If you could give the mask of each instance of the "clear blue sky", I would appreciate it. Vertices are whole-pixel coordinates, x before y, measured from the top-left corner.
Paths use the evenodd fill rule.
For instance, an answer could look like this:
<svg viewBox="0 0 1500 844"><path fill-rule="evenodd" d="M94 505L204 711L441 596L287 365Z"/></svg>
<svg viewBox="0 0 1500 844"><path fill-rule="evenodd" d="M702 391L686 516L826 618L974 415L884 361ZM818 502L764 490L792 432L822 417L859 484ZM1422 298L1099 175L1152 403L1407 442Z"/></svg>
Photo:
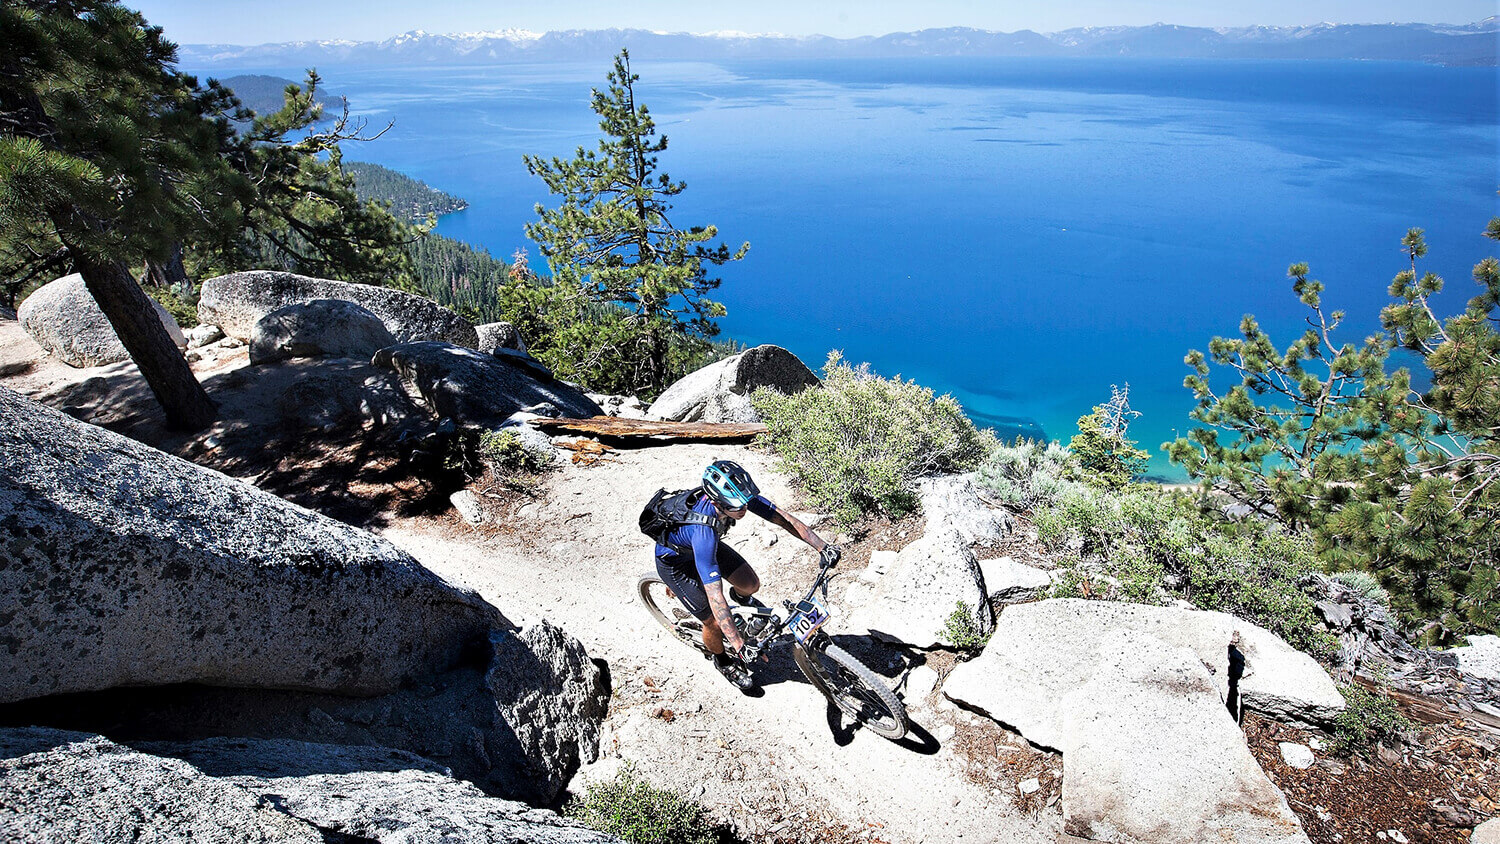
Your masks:
<svg viewBox="0 0 1500 844"><path fill-rule="evenodd" d="M177 43L249 44L322 39L381 40L414 29L446 33L513 28L537 31L626 27L698 33L721 30L846 37L950 26L964 26L1003 31L1028 29L1046 33L1078 26L1142 25L1160 22L1197 26L1280 25L1387 22L1470 23L1497 14L1497 0L1363 0L1265 0L1229 2L1222 0L1029 0L751 0L729 4L704 0L526 0L143 0L121 0L125 5L138 9Z"/></svg>

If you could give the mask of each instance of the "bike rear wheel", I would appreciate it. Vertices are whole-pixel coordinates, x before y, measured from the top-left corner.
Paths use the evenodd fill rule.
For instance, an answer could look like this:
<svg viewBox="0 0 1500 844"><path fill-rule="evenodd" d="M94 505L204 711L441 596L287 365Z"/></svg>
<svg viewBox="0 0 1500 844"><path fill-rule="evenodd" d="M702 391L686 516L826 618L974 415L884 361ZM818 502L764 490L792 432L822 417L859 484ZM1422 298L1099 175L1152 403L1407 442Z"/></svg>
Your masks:
<svg viewBox="0 0 1500 844"><path fill-rule="evenodd" d="M904 705L876 674L843 649L830 643L818 648L797 647L793 649L797 664L819 690L840 709L861 722L875 734L894 741L903 737L909 728Z"/></svg>
<svg viewBox="0 0 1500 844"><path fill-rule="evenodd" d="M700 651L704 650L701 640L702 624L682 607L680 602L661 578L654 574L645 574L638 579L638 596L653 618L674 637Z"/></svg>

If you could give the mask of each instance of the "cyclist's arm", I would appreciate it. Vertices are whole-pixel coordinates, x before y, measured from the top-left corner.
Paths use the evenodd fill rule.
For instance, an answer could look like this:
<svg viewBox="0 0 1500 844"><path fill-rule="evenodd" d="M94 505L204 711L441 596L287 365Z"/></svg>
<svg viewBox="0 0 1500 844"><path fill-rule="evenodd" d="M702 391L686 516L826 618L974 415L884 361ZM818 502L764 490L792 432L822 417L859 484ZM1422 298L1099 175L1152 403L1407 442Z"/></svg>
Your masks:
<svg viewBox="0 0 1500 844"><path fill-rule="evenodd" d="M750 501L750 510L758 515L779 526L816 550L820 552L829 545L809 527L789 513L782 510L761 495Z"/></svg>
<svg viewBox="0 0 1500 844"><path fill-rule="evenodd" d="M704 589L713 617L723 636L727 652L737 654L744 648L745 642L734 623L723 591L722 582L705 584Z"/></svg>
<svg viewBox="0 0 1500 844"><path fill-rule="evenodd" d="M724 637L727 648L737 652L743 648L744 641L734 624L723 590L717 559L718 536L712 529L701 525L689 525L686 529L689 533L694 554L694 562L714 619Z"/></svg>

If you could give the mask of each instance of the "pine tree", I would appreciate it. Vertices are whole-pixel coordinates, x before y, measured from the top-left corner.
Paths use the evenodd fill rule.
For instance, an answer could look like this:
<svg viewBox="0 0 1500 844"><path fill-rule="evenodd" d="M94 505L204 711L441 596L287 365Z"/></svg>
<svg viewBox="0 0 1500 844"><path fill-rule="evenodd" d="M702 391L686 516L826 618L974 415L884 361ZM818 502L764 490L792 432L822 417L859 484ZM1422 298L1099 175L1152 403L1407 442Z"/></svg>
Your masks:
<svg viewBox="0 0 1500 844"><path fill-rule="evenodd" d="M146 259L166 260L171 246L197 227L201 209L193 197L235 192L235 179L216 157L230 132L226 121L212 119L228 102L222 91L198 89L192 80L170 69L176 49L136 13L107 0L24 0L0 8L0 184L0 234L21 233L24 245L10 254L44 263L61 248L87 286L164 409L170 426L194 431L210 423L217 410L154 315L153 307L127 268Z"/></svg>
<svg viewBox="0 0 1500 844"><path fill-rule="evenodd" d="M1195 371L1184 380L1200 401L1193 417L1206 425L1167 445L1170 458L1210 486L1294 528L1311 528L1324 559L1335 568L1367 570L1379 576L1407 620L1422 624L1427 640L1448 642L1461 633L1500 629L1500 350L1500 262L1488 257L1473 269L1481 291L1460 315L1441 321L1429 302L1444 287L1441 277L1417 273L1417 261L1427 253L1421 229L1411 229L1401 241L1411 263L1389 285L1394 302L1380 313L1385 331L1356 344L1336 345L1333 336L1344 314L1322 310L1322 284L1308 279L1306 264L1292 265L1293 290L1310 310L1310 330L1280 353L1251 315L1244 318L1239 339L1213 338L1208 357L1195 350L1185 360ZM1397 346L1415 352L1430 372L1430 389L1418 392L1407 369L1385 370L1391 353ZM1233 372L1238 383L1222 394L1209 386L1210 361ZM1500 241L1500 219L1491 220L1484 236Z"/></svg>
<svg viewBox="0 0 1500 844"><path fill-rule="evenodd" d="M580 146L571 160L524 157L529 172L541 178L563 202L556 210L537 205L538 221L527 226L527 233L548 261L559 296L552 297L559 347L589 363L589 380L596 389L645 394L657 393L676 377L687 359L701 354L718 330L715 320L725 314L723 306L707 297L721 282L707 276L707 268L744 258L748 242L732 253L726 245L706 246L718 234L714 226L679 227L670 220L671 200L686 188L658 170L658 155L667 149L668 138L658 135L647 108L636 102L634 85L640 77L631 72L628 51L622 50L615 59L605 91L594 90L590 101L605 136L593 152ZM612 313L594 311L592 321L584 318L587 303L615 306Z"/></svg>

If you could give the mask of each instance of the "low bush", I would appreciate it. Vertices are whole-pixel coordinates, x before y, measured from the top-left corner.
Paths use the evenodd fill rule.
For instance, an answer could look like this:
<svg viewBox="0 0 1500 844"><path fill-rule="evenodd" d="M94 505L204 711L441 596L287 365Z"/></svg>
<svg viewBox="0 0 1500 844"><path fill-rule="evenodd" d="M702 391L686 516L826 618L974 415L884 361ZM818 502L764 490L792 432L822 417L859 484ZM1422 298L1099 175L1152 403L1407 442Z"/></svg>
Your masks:
<svg viewBox="0 0 1500 844"><path fill-rule="evenodd" d="M1259 521L1233 523L1210 519L1190 496L1136 484L1118 493L1092 488L1068 493L1033 514L1041 541L1064 556L1068 569L1053 591L1058 597L1085 597L1159 604L1181 597L1199 608L1227 612L1266 628L1299 649L1325 660L1333 656L1337 645L1316 614L1312 600L1298 586L1299 579L1318 568L1312 543Z"/></svg>
<svg viewBox="0 0 1500 844"><path fill-rule="evenodd" d="M1035 441L1021 440L1013 445L1001 445L995 448L977 472L977 482L1002 502L1017 509L1030 510L1055 503L1062 495L1080 490L1082 484L1070 478L1072 457L1069 451L1058 443L1045 444Z"/></svg>
<svg viewBox="0 0 1500 844"><path fill-rule="evenodd" d="M195 293L190 297L184 296L180 290L169 287L146 285L142 288L149 296L164 307L180 327L185 329L199 325Z"/></svg>
<svg viewBox="0 0 1500 844"><path fill-rule="evenodd" d="M977 612L964 601L960 600L953 611L946 620L942 638L956 649L976 654L989 642L990 634L981 634Z"/></svg>
<svg viewBox="0 0 1500 844"><path fill-rule="evenodd" d="M1346 585L1365 598L1374 601L1388 610L1390 606L1390 596L1374 575L1363 571L1342 571L1333 573L1330 577L1334 580Z"/></svg>
<svg viewBox="0 0 1500 844"><path fill-rule="evenodd" d="M1401 714L1394 700L1355 684L1339 687L1347 706L1336 718L1334 725L1334 751L1343 756L1367 756L1376 744L1389 739L1401 739L1416 726Z"/></svg>
<svg viewBox="0 0 1500 844"><path fill-rule="evenodd" d="M565 813L595 830L614 835L636 844L713 844L720 840L719 831L709 821L701 807L670 791L653 786L630 767L625 767L613 779L590 787L583 796L565 807Z"/></svg>
<svg viewBox="0 0 1500 844"><path fill-rule="evenodd" d="M897 518L917 508L916 479L929 474L968 471L977 468L996 444L992 433L976 429L952 396L934 397L933 392L912 382L875 376L866 365L851 368L836 351L828 357L822 386L789 396L767 388L752 393L752 402L769 429L768 442L785 463L785 470L806 489L813 504L830 510L840 523L850 524L864 514L883 513Z"/></svg>
<svg viewBox="0 0 1500 844"><path fill-rule="evenodd" d="M529 448L514 434L508 431L492 431L486 430L480 435L479 446L479 457L499 475L511 475L519 472L538 473L551 464L552 455L540 453Z"/></svg>

